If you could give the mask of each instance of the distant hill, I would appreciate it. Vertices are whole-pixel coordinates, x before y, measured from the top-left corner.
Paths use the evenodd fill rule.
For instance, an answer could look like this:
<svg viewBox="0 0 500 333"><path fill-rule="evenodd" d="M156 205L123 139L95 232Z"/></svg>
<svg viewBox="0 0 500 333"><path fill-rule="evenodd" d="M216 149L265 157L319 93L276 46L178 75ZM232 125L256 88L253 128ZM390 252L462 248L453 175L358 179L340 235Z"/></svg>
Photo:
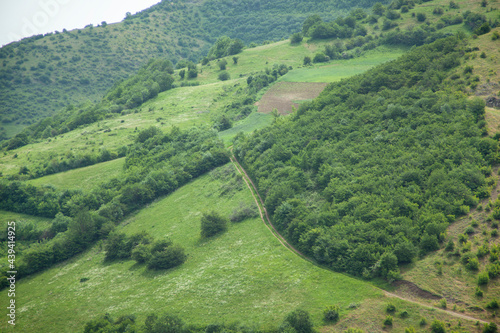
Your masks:
<svg viewBox="0 0 500 333"><path fill-rule="evenodd" d="M349 0L332 2L328 0L314 1L224 1L220 0L198 1L181 0L176 2L164 1L137 14L127 16L122 22L115 24L104 24L58 33L34 36L0 48L0 127L0 138L11 137L24 127L54 113L67 105L99 100L113 84L136 72L148 59L162 57L176 62L180 59L199 60L220 35L241 39L246 44L286 38L293 32L299 31L305 18L309 15L319 12L324 19L332 19L347 12L353 6L371 6L375 0L364 0L360 2Z"/></svg>

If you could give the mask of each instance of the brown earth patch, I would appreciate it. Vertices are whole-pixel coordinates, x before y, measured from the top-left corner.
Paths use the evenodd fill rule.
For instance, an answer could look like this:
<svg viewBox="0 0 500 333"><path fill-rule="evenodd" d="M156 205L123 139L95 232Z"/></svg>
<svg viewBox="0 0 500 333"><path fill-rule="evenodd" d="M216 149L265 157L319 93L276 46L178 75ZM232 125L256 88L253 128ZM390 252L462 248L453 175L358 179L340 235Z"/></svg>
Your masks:
<svg viewBox="0 0 500 333"><path fill-rule="evenodd" d="M409 281L403 280L398 280L393 283L393 285L397 287L397 291L403 291L407 294L409 294L415 297L420 298L431 300L440 300L442 297L438 295L432 293L428 291L422 289L415 284Z"/></svg>
<svg viewBox="0 0 500 333"><path fill-rule="evenodd" d="M289 114L292 110L292 106L298 108L299 105L297 101L312 99L317 97L321 93L328 83L317 83L295 82L279 82L269 89L264 95L259 102L255 103L258 105L258 112L267 113L271 113L273 109L277 109L280 114Z"/></svg>

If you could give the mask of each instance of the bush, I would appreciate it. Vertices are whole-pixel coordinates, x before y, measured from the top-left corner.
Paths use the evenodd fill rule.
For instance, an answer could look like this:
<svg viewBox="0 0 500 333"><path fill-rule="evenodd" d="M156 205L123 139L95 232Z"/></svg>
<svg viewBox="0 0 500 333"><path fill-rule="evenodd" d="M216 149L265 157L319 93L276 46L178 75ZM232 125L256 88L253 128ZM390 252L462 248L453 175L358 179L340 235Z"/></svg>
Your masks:
<svg viewBox="0 0 500 333"><path fill-rule="evenodd" d="M184 263L187 258L184 252L184 249L178 245L172 245L161 251L154 252L149 260L147 265L148 269L157 269L155 270L163 269L167 269L175 267Z"/></svg>
<svg viewBox="0 0 500 333"><path fill-rule="evenodd" d="M201 220L201 237L205 238L210 237L227 230L227 219L223 217L218 213L213 211L207 213L203 213Z"/></svg>
<svg viewBox="0 0 500 333"><path fill-rule="evenodd" d="M339 318L339 306L333 305L326 307L323 312L323 316L325 321L330 322L336 322Z"/></svg>
<svg viewBox="0 0 500 333"><path fill-rule="evenodd" d="M223 60L222 60L218 62L218 67L219 65L220 70L226 70L227 62L224 58Z"/></svg>
<svg viewBox="0 0 500 333"><path fill-rule="evenodd" d="M289 326L294 329L298 333L314 333L313 327L313 323L310 317L308 312L299 309L292 312L286 317L284 321L282 326Z"/></svg>
<svg viewBox="0 0 500 333"><path fill-rule="evenodd" d="M438 304L438 306L444 309L448 308L447 307L447 302L445 298L444 298L440 299L440 300Z"/></svg>
<svg viewBox="0 0 500 333"><path fill-rule="evenodd" d="M422 22L424 22L426 19L426 14L424 13L417 13L416 18L417 16L417 21Z"/></svg>
<svg viewBox="0 0 500 333"><path fill-rule="evenodd" d="M309 56L305 56L303 60L303 64L306 65L310 65L311 63L311 58Z"/></svg>
<svg viewBox="0 0 500 333"><path fill-rule="evenodd" d="M224 81L228 80L230 79L230 75L227 71L223 71L219 73L218 78L219 80Z"/></svg>
<svg viewBox="0 0 500 333"><path fill-rule="evenodd" d="M476 287L475 294L476 297L483 297L483 291L478 287Z"/></svg>
<svg viewBox="0 0 500 333"><path fill-rule="evenodd" d="M396 307L391 303L392 304L388 304L386 308L386 312L390 313L394 313L396 311Z"/></svg>
<svg viewBox="0 0 500 333"><path fill-rule="evenodd" d="M494 323L492 322L488 324L484 324L483 331L483 333L497 333L498 331L497 325Z"/></svg>
<svg viewBox="0 0 500 333"><path fill-rule="evenodd" d="M235 209L232 213L229 218L231 222L240 222L246 219L256 217L259 215L255 207L240 205L239 208Z"/></svg>
<svg viewBox="0 0 500 333"><path fill-rule="evenodd" d="M495 298L495 300L493 300L486 304L486 308L492 310L500 309L498 308L500 307L498 302Z"/></svg>
<svg viewBox="0 0 500 333"><path fill-rule="evenodd" d="M319 53L316 53L313 59L314 64L315 63L323 62L327 62L331 59L322 52L317 52Z"/></svg>
<svg viewBox="0 0 500 333"><path fill-rule="evenodd" d="M431 324L431 332L434 333L445 333L446 331L446 327L444 322L438 320L434 320Z"/></svg>
<svg viewBox="0 0 500 333"><path fill-rule="evenodd" d="M302 33L298 32L300 33L295 33L291 35L290 40L292 44L296 44L300 43L303 39L303 37Z"/></svg>
<svg viewBox="0 0 500 333"><path fill-rule="evenodd" d="M478 286L487 285L489 281L489 276L487 271L479 273L477 282Z"/></svg>
<svg viewBox="0 0 500 333"><path fill-rule="evenodd" d="M383 324L386 326L392 326L393 322L393 317L389 315L384 319Z"/></svg>
<svg viewBox="0 0 500 333"><path fill-rule="evenodd" d="M404 310L399 313L399 317L405 319L403 318L408 318L409 316L409 314L407 310Z"/></svg>

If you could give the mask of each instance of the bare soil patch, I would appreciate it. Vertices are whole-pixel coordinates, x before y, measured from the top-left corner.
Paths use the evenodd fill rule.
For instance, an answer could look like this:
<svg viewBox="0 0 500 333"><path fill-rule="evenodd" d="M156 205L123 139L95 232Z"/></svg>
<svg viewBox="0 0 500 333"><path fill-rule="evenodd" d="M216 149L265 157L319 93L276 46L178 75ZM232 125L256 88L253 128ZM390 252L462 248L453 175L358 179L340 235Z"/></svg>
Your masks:
<svg viewBox="0 0 500 333"><path fill-rule="evenodd" d="M428 291L422 289L415 284L409 281L403 280L398 280L393 283L394 287L395 286L400 290L404 290L406 293L418 298L421 298L431 300L438 300L442 298L441 296L432 293Z"/></svg>
<svg viewBox="0 0 500 333"><path fill-rule="evenodd" d="M258 105L258 111L264 113L271 113L273 109L277 109L280 114L289 114L292 110L292 106L298 108L298 101L316 98L328 83L317 83L295 82L279 82L267 91L259 102L255 103Z"/></svg>

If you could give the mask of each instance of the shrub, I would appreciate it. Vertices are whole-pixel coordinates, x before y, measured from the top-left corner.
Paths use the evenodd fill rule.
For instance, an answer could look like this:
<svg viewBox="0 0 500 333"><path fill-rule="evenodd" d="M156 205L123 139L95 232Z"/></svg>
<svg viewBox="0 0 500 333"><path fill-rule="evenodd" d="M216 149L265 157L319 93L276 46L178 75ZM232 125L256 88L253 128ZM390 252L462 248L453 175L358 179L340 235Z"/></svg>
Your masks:
<svg viewBox="0 0 500 333"><path fill-rule="evenodd" d="M150 258L151 257L150 246L145 244L139 244L132 250L131 257L134 260L139 263L143 263L147 262Z"/></svg>
<svg viewBox="0 0 500 333"><path fill-rule="evenodd" d="M444 298L440 299L440 300L438 304L438 306L444 309L448 308L447 307L447 302L445 298Z"/></svg>
<svg viewBox="0 0 500 333"><path fill-rule="evenodd" d="M205 238L210 237L227 230L227 219L223 217L218 213L213 211L207 213L203 213L201 220L201 237Z"/></svg>
<svg viewBox="0 0 500 333"><path fill-rule="evenodd" d="M306 65L310 65L311 63L311 58L309 56L305 56L303 60L303 64Z"/></svg>
<svg viewBox="0 0 500 333"><path fill-rule="evenodd" d="M455 246L453 241L451 240L449 240L445 248L445 252L446 251L450 252L454 250Z"/></svg>
<svg viewBox="0 0 500 333"><path fill-rule="evenodd" d="M219 65L220 70L226 70L227 62L224 58L223 60L222 60L218 62L218 67Z"/></svg>
<svg viewBox="0 0 500 333"><path fill-rule="evenodd" d="M300 43L303 39L303 37L302 33L298 32L291 35L290 40L292 44L296 44Z"/></svg>
<svg viewBox="0 0 500 333"><path fill-rule="evenodd" d="M240 205L239 208L235 209L232 213L229 218L231 222L240 222L246 219L251 218L258 216L258 212L255 208L250 206Z"/></svg>
<svg viewBox="0 0 500 333"><path fill-rule="evenodd" d="M493 300L486 304L486 308L492 310L500 309L498 308L500 307L498 302L495 298L495 300Z"/></svg>
<svg viewBox="0 0 500 333"><path fill-rule="evenodd" d="M187 258L184 252L184 249L178 245L172 245L161 251L154 252L149 260L147 265L148 269L157 269L155 270L163 269L167 269L175 267L184 263Z"/></svg>
<svg viewBox="0 0 500 333"><path fill-rule="evenodd" d="M443 13L444 12L442 7L436 7L435 9L434 7L433 14L436 15L442 15Z"/></svg>
<svg viewBox="0 0 500 333"><path fill-rule="evenodd" d="M322 52L317 52L319 53L316 53L313 59L314 64L315 63L323 62L327 62L331 59Z"/></svg>
<svg viewBox="0 0 500 333"><path fill-rule="evenodd" d="M431 332L434 333L445 333L446 331L446 327L444 322L438 320L434 320L431 324Z"/></svg>
<svg viewBox="0 0 500 333"><path fill-rule="evenodd" d="M396 307L392 304L388 304L386 308L386 312L390 313L394 313L396 311Z"/></svg>
<svg viewBox="0 0 500 333"><path fill-rule="evenodd" d="M476 287L475 294L476 297L483 297L483 291L478 287Z"/></svg>
<svg viewBox="0 0 500 333"><path fill-rule="evenodd" d="M224 81L228 80L230 79L230 75L227 71L223 71L219 73L218 78L219 80Z"/></svg>
<svg viewBox="0 0 500 333"><path fill-rule="evenodd" d="M404 310L400 312L399 317L405 319L403 318L408 318L409 316L409 314L407 310Z"/></svg>
<svg viewBox="0 0 500 333"><path fill-rule="evenodd" d="M497 333L498 331L497 325L494 323L492 322L488 324L484 324L483 331L483 333Z"/></svg>
<svg viewBox="0 0 500 333"><path fill-rule="evenodd" d="M323 312L323 316L325 321L330 322L336 322L339 318L339 306L335 305L331 305L331 306L326 307Z"/></svg>
<svg viewBox="0 0 500 333"><path fill-rule="evenodd" d="M477 282L478 286L487 285L489 281L489 276L487 271L485 271L478 274L478 278Z"/></svg>
<svg viewBox="0 0 500 333"><path fill-rule="evenodd" d="M417 13L416 18L417 16L417 21L422 22L424 22L426 19L426 14L424 13Z"/></svg>
<svg viewBox="0 0 500 333"><path fill-rule="evenodd" d="M297 332L304 333L314 333L313 327L313 323L310 317L308 312L299 309L290 313L285 319L282 326L289 326Z"/></svg>
<svg viewBox="0 0 500 333"><path fill-rule="evenodd" d="M393 317L389 315L384 319L383 324L386 326L392 326L393 322Z"/></svg>

